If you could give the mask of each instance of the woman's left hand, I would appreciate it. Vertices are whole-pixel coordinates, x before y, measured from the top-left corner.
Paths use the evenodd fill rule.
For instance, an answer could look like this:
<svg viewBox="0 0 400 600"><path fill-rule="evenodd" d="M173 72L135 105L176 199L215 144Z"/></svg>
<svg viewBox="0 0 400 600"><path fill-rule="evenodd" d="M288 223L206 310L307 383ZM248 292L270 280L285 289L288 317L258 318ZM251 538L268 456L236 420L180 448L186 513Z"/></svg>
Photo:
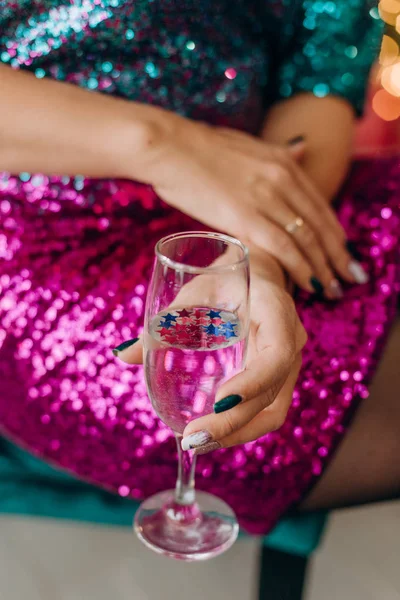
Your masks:
<svg viewBox="0 0 400 600"><path fill-rule="evenodd" d="M278 429L283 425L292 400L293 391L301 366L301 351L307 339L306 333L297 313L293 300L281 285L254 275L251 287L251 322L246 369L222 385L218 391L214 408L214 414L207 415L189 423L185 429L182 444L183 449L195 448L196 454L202 454L215 449L243 444L257 439L267 433ZM241 400L236 406L229 408L230 403L239 396ZM208 441L206 445L198 445L205 436Z"/></svg>
<svg viewBox="0 0 400 600"><path fill-rule="evenodd" d="M198 455L222 447L228 447L252 441L282 426L291 403L293 391L301 365L301 351L306 341L306 334L298 316L293 300L284 288L284 282L280 268L272 258L264 254L262 271L252 274L249 347L246 368L222 385L218 391L213 413L190 422L185 429L182 444L183 450L194 449ZM140 339L136 344L118 353L120 359L130 364L140 364L142 360L142 347ZM264 273L265 265L269 265L268 277Z"/></svg>

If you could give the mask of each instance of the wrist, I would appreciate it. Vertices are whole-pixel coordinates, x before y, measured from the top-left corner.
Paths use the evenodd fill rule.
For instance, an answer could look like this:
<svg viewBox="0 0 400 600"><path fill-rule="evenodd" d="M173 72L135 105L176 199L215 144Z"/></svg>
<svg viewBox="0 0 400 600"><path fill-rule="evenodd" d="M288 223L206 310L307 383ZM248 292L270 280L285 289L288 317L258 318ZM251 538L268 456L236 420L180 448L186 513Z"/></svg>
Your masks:
<svg viewBox="0 0 400 600"><path fill-rule="evenodd" d="M287 279L281 266L275 258L266 252L257 250L250 250L250 266L252 278L268 280L269 282L274 284L281 288L286 289L287 287Z"/></svg>
<svg viewBox="0 0 400 600"><path fill-rule="evenodd" d="M153 184L161 160L163 151L169 140L173 138L176 125L175 121L181 118L168 111L157 107L136 103L133 112L131 107L128 115L124 115L119 129L120 133L118 139L120 172L118 176L149 184Z"/></svg>

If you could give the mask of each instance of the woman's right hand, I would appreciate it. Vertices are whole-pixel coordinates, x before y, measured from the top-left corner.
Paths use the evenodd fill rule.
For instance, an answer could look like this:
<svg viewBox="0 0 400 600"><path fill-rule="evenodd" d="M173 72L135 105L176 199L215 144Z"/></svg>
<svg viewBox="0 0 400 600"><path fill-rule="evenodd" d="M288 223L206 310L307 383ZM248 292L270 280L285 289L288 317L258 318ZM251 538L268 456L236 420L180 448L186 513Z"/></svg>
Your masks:
<svg viewBox="0 0 400 600"><path fill-rule="evenodd" d="M214 229L226 232L237 237L250 246L261 248L275 257L298 285L309 292L323 291L328 298L339 298L342 290L334 272L349 282L365 283L354 268L355 261L345 249L345 235L332 209L307 178L292 156L290 149L266 143L250 135L238 131L210 126L170 114L169 134L159 146L151 168L151 184L164 201Z"/></svg>

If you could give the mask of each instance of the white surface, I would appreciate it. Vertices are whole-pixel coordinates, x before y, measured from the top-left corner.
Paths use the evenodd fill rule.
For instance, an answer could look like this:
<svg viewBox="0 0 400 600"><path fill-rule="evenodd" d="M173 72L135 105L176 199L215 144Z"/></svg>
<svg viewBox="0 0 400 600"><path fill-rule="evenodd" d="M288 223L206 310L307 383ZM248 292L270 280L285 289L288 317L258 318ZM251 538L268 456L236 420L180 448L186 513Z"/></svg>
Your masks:
<svg viewBox="0 0 400 600"><path fill-rule="evenodd" d="M193 600L256 600L258 544L256 540L241 540L226 555L199 565L177 563L154 555L139 544L131 531L29 519L1 517L0 522L0 600L179 600L186 598ZM326 538L314 562L306 600L400 600L400 502L373 507L339 512L332 518Z"/></svg>
<svg viewBox="0 0 400 600"><path fill-rule="evenodd" d="M313 564L308 593L307 600L400 600L400 501L372 506L337 512L331 519L321 550L317 553Z"/></svg>
<svg viewBox="0 0 400 600"><path fill-rule="evenodd" d="M201 600L228 597L232 600L246 600L252 598L258 547L254 540L242 540L224 555L206 563L196 565L179 563L156 555L143 547L130 530L112 529L29 519L11 519L1 518L0 523L0 600L181 600L185 598L192 600Z"/></svg>

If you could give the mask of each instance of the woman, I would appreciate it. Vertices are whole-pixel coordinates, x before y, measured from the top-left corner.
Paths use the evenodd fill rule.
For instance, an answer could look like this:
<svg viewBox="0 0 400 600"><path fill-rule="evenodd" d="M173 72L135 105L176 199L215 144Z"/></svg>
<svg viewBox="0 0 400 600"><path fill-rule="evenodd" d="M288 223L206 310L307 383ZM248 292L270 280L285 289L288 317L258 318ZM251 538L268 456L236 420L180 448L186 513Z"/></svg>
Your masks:
<svg viewBox="0 0 400 600"><path fill-rule="evenodd" d="M238 236L252 247L254 348L246 370L220 388L215 414L188 425L183 447L195 446L198 452L242 444L274 431L254 444L205 456L202 462L203 484L233 505L243 526L255 533L265 533L287 509L301 501L330 460L361 397L360 416L369 410L362 429L370 434L387 398L370 407L366 385L372 376L396 311L399 169L398 162L357 164L341 197L339 212L343 230L328 202L335 198L349 167L354 119L361 111L369 67L379 47L381 29L377 14L363 2L237 2L128 2L87 0L74 4L38 2L28 15L25 5L6 2L0 20L1 39L0 168L6 173L1 180L2 241L1 358L2 383L0 418L4 435L45 459L93 483L138 499L174 482L170 437L150 409L141 372L114 362L111 349L126 363L141 362L141 346L132 339L140 330L154 242L168 232L199 227L196 222ZM305 336L287 290L294 282L301 289L296 302L310 339L304 353L303 368L288 416ZM373 493L389 492L400 479L394 464L383 479L377 466ZM324 490L333 487L321 477L310 506L324 505ZM340 476L337 497L330 495L330 502L341 501ZM359 463L356 468L369 473L371 466ZM350 430L347 452L352 452Z"/></svg>

